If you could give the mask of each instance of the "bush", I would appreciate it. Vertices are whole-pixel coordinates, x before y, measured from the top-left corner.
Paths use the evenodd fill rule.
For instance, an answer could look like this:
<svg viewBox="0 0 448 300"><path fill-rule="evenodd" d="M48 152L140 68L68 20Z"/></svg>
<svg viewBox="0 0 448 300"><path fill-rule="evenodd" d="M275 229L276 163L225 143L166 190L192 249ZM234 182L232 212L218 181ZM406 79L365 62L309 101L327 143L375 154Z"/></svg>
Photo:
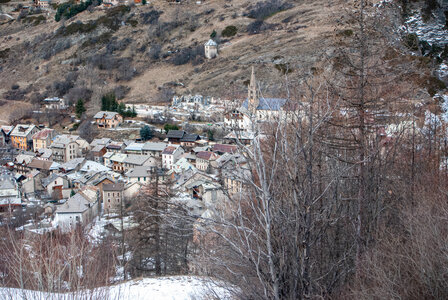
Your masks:
<svg viewBox="0 0 448 300"><path fill-rule="evenodd" d="M132 40L133 39L128 38L124 38L118 41L117 42L116 38L114 38L107 44L106 48L107 52L112 54L113 52L118 51L122 51L124 50L131 44Z"/></svg>
<svg viewBox="0 0 448 300"><path fill-rule="evenodd" d="M76 101L79 99L84 99L86 102L90 100L93 91L84 87L75 87L70 89L68 93L64 96L66 100L68 105L72 105Z"/></svg>
<svg viewBox="0 0 448 300"><path fill-rule="evenodd" d="M202 62L204 54L204 50L203 46L196 46L198 47L190 48L185 48L180 51L171 59L171 63L175 65L183 65L193 61L194 66Z"/></svg>
<svg viewBox="0 0 448 300"><path fill-rule="evenodd" d="M66 94L67 94L70 89L73 88L74 84L72 81L57 81L53 83L53 90L54 90L57 97L62 97Z"/></svg>
<svg viewBox="0 0 448 300"><path fill-rule="evenodd" d="M155 45L152 45L148 54L150 58L154 60L158 60L160 58L160 54L162 47L162 46L158 44L153 44Z"/></svg>
<svg viewBox="0 0 448 300"><path fill-rule="evenodd" d="M86 41L82 44L82 48L83 47L97 46L96 45L100 46L105 44L108 43L112 36L112 33L110 32L106 32L96 37L91 37Z"/></svg>
<svg viewBox="0 0 448 300"><path fill-rule="evenodd" d="M280 71L282 75L288 74L294 71L292 70L294 69L290 68L289 64L285 64L279 63L281 64L275 64L275 68L279 71Z"/></svg>
<svg viewBox="0 0 448 300"><path fill-rule="evenodd" d="M97 24L94 22L85 23L85 24L80 21L76 22L74 22L70 24L66 27L62 27L58 29L58 34L65 36L67 36L80 33L87 33L93 31L97 28Z"/></svg>
<svg viewBox="0 0 448 300"><path fill-rule="evenodd" d="M281 1L277 0L267 0L269 1L259 2L254 5L250 6L249 9L248 17L251 18L259 20L264 20L269 17L281 11L287 10L288 9L292 7L292 5L288 3L282 3Z"/></svg>
<svg viewBox="0 0 448 300"><path fill-rule="evenodd" d="M45 22L46 20L45 16L41 15L37 16L30 16L22 20L22 23L32 23L33 26L39 25L41 23Z"/></svg>
<svg viewBox="0 0 448 300"><path fill-rule="evenodd" d="M238 30L237 27L236 27L232 25L228 26L222 31L222 36L225 37L230 37L235 36Z"/></svg>
<svg viewBox="0 0 448 300"><path fill-rule="evenodd" d="M417 34L413 33L409 34L407 34L404 38L404 43L407 48L413 51L415 51L419 50L419 42Z"/></svg>
<svg viewBox="0 0 448 300"><path fill-rule="evenodd" d="M257 20L249 24L247 28L247 32L250 34L257 34L261 32L265 29L265 24L263 20Z"/></svg>
<svg viewBox="0 0 448 300"><path fill-rule="evenodd" d="M5 48L7 49L0 50L0 59L5 59L9 57L10 49L11 48Z"/></svg>
<svg viewBox="0 0 448 300"><path fill-rule="evenodd" d="M146 12L141 14L142 22L145 25L149 25L147 24L154 25L158 24L159 18L161 14L161 12L154 10L150 10L152 11Z"/></svg>
<svg viewBox="0 0 448 300"><path fill-rule="evenodd" d="M442 81L440 80L436 77L432 76L428 76L426 83L427 90L431 97L433 97L437 92L446 88L446 84Z"/></svg>
<svg viewBox="0 0 448 300"><path fill-rule="evenodd" d="M425 22L429 21L432 15L432 12L440 7L439 2L438 4L437 0L425 0L425 2L424 6L422 10L422 18L424 22Z"/></svg>
<svg viewBox="0 0 448 300"><path fill-rule="evenodd" d="M177 125L171 124L165 124L164 127L165 132L167 133L171 130L179 130L179 127Z"/></svg>

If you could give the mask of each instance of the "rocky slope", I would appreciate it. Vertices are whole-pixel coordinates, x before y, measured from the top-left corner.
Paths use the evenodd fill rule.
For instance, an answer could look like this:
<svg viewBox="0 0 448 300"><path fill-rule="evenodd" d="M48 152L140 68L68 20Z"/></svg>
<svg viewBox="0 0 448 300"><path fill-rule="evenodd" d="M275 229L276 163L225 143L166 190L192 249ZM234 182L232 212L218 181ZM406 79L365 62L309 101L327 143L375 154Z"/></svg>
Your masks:
<svg viewBox="0 0 448 300"><path fill-rule="evenodd" d="M164 0L153 0L146 5L105 9L89 9L69 19L58 22L54 21L54 12L30 15L22 14L21 18L14 20L6 19L0 26L0 104L36 103L45 96L65 96L73 102L78 98L91 99L89 106L91 112L99 107L99 98L106 92L115 90L118 97L134 103L157 102L166 101L174 93L179 94L196 93L224 98L243 97L251 66L255 66L257 74L267 94L279 96L285 93L285 73L292 80L298 74L309 69L332 49L338 20L347 8L345 1L335 0L307 0L254 2L249 0L209 0L198 4L192 0L179 3L170 3ZM203 59L202 46L215 29L220 45L220 52L217 58L210 60ZM237 30L236 36L222 37L222 31L228 26L235 26ZM17 13L9 13L14 17L19 17ZM0 114L0 119L7 118Z"/></svg>

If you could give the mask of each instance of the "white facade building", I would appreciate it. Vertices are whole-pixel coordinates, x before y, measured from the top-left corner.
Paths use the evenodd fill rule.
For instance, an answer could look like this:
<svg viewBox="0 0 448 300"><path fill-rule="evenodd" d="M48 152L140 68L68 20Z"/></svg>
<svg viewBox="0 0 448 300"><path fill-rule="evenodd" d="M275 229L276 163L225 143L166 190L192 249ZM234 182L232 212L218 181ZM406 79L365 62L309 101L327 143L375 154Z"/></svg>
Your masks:
<svg viewBox="0 0 448 300"><path fill-rule="evenodd" d="M205 56L207 59L211 59L216 57L218 54L218 44L214 41L211 39L204 44Z"/></svg>
<svg viewBox="0 0 448 300"><path fill-rule="evenodd" d="M166 169L172 169L172 167L177 161L184 152L183 148L181 146L177 145L171 145L167 147L166 147L162 153L162 167Z"/></svg>

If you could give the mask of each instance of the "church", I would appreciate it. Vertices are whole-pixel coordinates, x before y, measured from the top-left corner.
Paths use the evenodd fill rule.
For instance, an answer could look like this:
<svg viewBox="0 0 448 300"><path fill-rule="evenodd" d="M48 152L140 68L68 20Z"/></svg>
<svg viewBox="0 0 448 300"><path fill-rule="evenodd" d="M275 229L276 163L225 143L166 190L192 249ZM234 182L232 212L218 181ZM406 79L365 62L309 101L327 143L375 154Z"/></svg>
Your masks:
<svg viewBox="0 0 448 300"><path fill-rule="evenodd" d="M284 116L286 112L291 110L287 99L279 98L269 98L259 97L255 75L253 66L249 87L248 85L248 98L242 103L241 107L232 110L225 114L224 123L226 127L239 130L251 130L254 121L259 123L279 120L280 118Z"/></svg>

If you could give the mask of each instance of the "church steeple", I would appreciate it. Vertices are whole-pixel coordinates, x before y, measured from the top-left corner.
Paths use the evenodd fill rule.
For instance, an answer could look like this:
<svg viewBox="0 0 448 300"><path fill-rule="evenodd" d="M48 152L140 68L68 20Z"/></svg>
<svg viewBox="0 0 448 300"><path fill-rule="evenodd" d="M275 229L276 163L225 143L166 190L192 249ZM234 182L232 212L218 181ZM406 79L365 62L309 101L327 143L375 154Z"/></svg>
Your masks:
<svg viewBox="0 0 448 300"><path fill-rule="evenodd" d="M253 114L255 114L258 106L259 104L259 102L257 94L256 82L254 70L254 68L252 65L252 71L250 83L248 87L248 110Z"/></svg>

